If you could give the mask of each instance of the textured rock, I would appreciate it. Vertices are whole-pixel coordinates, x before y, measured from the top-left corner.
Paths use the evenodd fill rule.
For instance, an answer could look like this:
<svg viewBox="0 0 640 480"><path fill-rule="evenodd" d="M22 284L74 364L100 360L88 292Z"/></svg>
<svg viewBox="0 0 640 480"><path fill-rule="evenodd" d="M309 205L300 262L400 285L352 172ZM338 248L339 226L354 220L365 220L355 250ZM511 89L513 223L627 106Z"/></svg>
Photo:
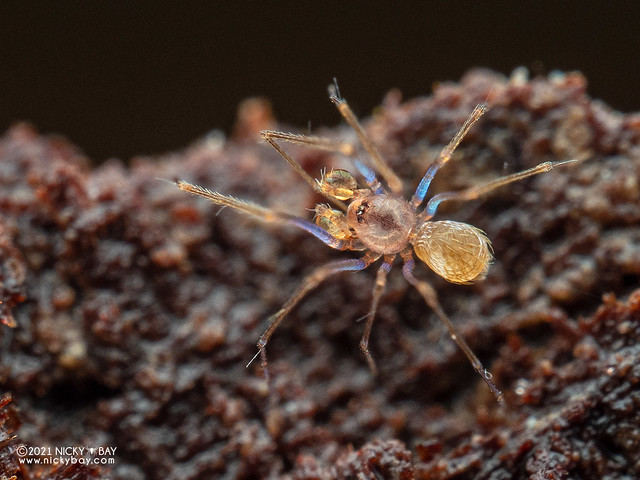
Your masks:
<svg viewBox="0 0 640 480"><path fill-rule="evenodd" d="M0 458L7 477L13 474L5 460L18 445L102 445L117 448L114 465L83 471L84 478L380 478L471 479L637 478L639 474L640 290L640 173L640 116L620 114L586 96L586 80L578 73L528 80L521 70L508 79L486 71L473 71L457 83L439 84L432 96L404 102L392 91L365 126L411 194L427 167L477 104L487 100L490 110L470 132L454 158L436 177L433 193L462 188L550 160L564 160L591 151L589 159L504 188L479 201L444 206L438 217L465 221L485 230L493 243L496 259L486 280L472 286L451 286L423 268L416 274L433 282L445 309L506 394L501 407L433 316L395 268L375 322L370 346L381 372L372 377L358 347L362 325L354 321L367 313L374 276L371 271L335 276L309 295L276 332L268 347L273 384L268 389L258 367L245 369L269 315L278 309L312 267L353 254L335 252L301 231L268 227L185 194L161 179L179 178L308 218L318 198L275 153L254 138L261 128L287 129L272 119L268 105L256 99L242 108L232 141L214 133L182 152L158 159L136 158L128 168L114 161L93 169L78 149L61 138L43 137L26 125L17 125L0 140L0 311L3 324L0 369L3 391L12 394L21 424L14 441L0 443ZM286 148L315 177L325 167L349 165L344 159L292 145ZM354 133L344 128L317 132L322 135L354 139Z"/></svg>

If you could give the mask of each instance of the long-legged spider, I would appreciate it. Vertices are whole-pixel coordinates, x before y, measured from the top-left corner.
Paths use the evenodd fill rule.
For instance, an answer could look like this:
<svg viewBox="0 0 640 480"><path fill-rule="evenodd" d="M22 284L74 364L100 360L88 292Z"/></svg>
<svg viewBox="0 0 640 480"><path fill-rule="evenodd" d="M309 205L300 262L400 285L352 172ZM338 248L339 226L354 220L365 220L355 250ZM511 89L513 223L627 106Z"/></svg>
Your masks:
<svg viewBox="0 0 640 480"><path fill-rule="evenodd" d="M330 98L346 121L354 130L370 158L373 169L357 160L353 162L365 185L360 184L347 170L332 170L319 180L314 179L279 146L278 140L355 156L355 148L350 144L317 137L263 130L262 136L314 190L328 199L335 208L327 204L317 204L314 222L229 196L183 181L176 182L180 189L207 198L216 204L230 207L265 221L295 226L306 231L334 249L366 252L359 258L334 261L317 268L304 278L301 284L280 310L270 317L268 326L257 342L264 372L268 379L266 348L270 338L285 317L303 297L328 277L341 272L363 270L382 257L383 261L378 269L370 307L360 345L372 372L376 372L375 363L369 351L368 343L378 304L385 289L387 276L397 254L403 259L403 275L415 288L447 328L451 336L500 402L503 396L480 361L459 333L440 305L435 290L426 282L415 277L413 252L435 272L450 283L469 284L485 277L492 259L491 243L483 231L469 224L449 220L431 221L441 202L472 200L501 186L550 170L559 165L573 161L545 162L526 170L457 192L440 193L430 198L424 209L419 210L436 172L450 160L454 151L470 129L486 111L485 105L478 105L426 173L409 201L402 198L403 190L402 182L385 161L344 99L340 96L336 85L329 87ZM383 178L386 188L376 176L376 171Z"/></svg>

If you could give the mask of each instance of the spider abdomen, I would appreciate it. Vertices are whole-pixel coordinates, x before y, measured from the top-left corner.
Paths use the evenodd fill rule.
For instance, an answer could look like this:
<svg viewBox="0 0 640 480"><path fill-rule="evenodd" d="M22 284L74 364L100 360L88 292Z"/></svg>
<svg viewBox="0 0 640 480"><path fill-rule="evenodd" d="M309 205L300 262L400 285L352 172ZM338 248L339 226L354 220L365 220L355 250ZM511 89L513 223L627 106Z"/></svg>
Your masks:
<svg viewBox="0 0 640 480"><path fill-rule="evenodd" d="M410 203L400 198L387 194L376 194L354 200L349 206L347 214L347 221L349 226L356 234L359 240L369 249L377 253L386 254L398 253L408 245L410 232L416 221L415 209Z"/></svg>
<svg viewBox="0 0 640 480"><path fill-rule="evenodd" d="M485 277L492 259L491 243L483 231L469 224L453 221L428 221L421 225L412 241L416 255L436 273L448 281L457 284L468 284Z"/></svg>

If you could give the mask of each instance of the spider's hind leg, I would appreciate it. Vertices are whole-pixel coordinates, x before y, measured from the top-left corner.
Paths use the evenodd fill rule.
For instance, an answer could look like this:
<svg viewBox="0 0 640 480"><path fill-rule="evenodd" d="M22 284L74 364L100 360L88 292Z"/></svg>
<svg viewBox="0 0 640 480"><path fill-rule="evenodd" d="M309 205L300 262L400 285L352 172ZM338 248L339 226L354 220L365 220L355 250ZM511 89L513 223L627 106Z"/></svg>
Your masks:
<svg viewBox="0 0 640 480"><path fill-rule="evenodd" d="M499 402L503 402L503 394L493 382L491 373L486 369L471 349L455 327L442 308L437 298L436 292L427 282L417 279L413 274L415 263L411 251L408 249L401 253L404 261L403 274L408 281L416 288L425 301L447 328L451 337L465 354L475 370L483 379Z"/></svg>
<svg viewBox="0 0 640 480"><path fill-rule="evenodd" d="M368 346L371 331L380 299L385 291L387 275L391 269L391 268L395 255L386 255L383 263L378 270L375 283L372 294L372 301L370 309L367 315L367 322L360 343L360 347L365 356L372 374L377 375L377 368L374 360L370 353Z"/></svg>
<svg viewBox="0 0 640 480"><path fill-rule="evenodd" d="M361 259L352 259L335 261L319 267L313 271L303 279L300 285L284 304L281 309L269 318L269 325L257 342L257 346L261 357L263 370L266 378L268 379L268 364L266 354L266 346L275 331L283 320L306 295L328 277L334 274L347 271L359 271L364 269L379 258L379 255L366 253Z"/></svg>

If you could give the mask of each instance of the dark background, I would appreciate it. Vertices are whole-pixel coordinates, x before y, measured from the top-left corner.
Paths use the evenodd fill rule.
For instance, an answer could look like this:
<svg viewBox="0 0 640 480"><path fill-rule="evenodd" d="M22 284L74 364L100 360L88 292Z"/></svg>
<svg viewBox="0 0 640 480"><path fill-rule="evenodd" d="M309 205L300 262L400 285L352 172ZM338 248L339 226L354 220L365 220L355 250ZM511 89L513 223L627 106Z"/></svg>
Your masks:
<svg viewBox="0 0 640 480"><path fill-rule="evenodd" d="M624 112L640 110L640 4L636 2L323 2L298 1L237 3L231 2L79 2L2 2L0 9L0 129L4 131L17 120L31 121L42 133L62 133L73 141L97 162L113 156L126 160L137 154L156 154L181 148L214 128L230 131L239 101L258 94L271 99L278 119L299 126L335 125L340 119L327 99L326 87L336 75L343 94L362 117L369 114L390 88L399 87L407 98L430 93L435 81L458 80L470 67L483 66L508 74L517 66L526 65L533 73L547 73L553 69L582 71L589 80L589 93Z"/></svg>

